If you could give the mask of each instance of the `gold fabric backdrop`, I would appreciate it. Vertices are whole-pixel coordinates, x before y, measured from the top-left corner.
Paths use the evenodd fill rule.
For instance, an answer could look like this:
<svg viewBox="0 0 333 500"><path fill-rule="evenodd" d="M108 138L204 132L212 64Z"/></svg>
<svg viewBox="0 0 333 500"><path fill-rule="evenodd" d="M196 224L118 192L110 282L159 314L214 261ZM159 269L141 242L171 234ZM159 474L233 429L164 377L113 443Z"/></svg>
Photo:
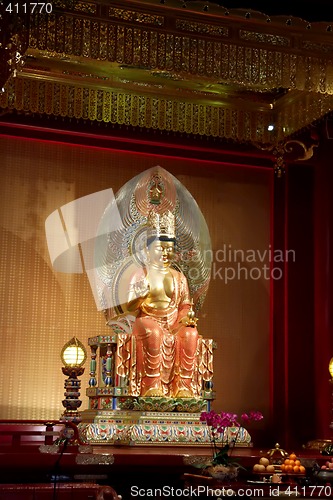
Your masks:
<svg viewBox="0 0 333 500"><path fill-rule="evenodd" d="M229 249L251 249L262 252L269 249L271 171L199 161L68 145L60 143L0 137L1 169L0 253L1 265L0 295L1 319L1 357L0 380L1 388L0 419L44 419L59 418L63 410L64 376L61 370L60 350L75 334L86 346L88 337L106 332L103 314L97 310L87 277L83 274L72 275L53 272L46 243L44 223L48 215L61 206L80 197L112 187L115 193L125 182L144 170L158 164L176 176L194 196L206 218L211 234L214 257L212 280L198 323L199 332L205 336L214 338L218 345L214 360L216 398L214 409L237 412L254 408L269 414L269 312L270 302L269 281L257 272L252 273L254 278L245 279L245 271L238 277L225 284L225 266L237 269L238 263L249 271L254 267L262 268L264 262L223 262L223 253ZM87 361L81 389L82 409L87 409L86 389L89 373L89 364Z"/></svg>

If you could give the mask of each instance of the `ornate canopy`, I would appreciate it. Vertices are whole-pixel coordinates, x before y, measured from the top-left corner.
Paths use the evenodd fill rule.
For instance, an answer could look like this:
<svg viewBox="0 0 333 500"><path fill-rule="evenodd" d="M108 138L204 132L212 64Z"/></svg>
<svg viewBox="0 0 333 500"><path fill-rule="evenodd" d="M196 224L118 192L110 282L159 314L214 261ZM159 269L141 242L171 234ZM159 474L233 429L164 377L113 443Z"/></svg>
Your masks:
<svg viewBox="0 0 333 500"><path fill-rule="evenodd" d="M269 16L260 12L241 9L228 10L211 2L168 0L88 1L66 0L51 0L51 12L31 13L4 13L2 22L10 27L1 47L4 80L0 103L3 113L16 111L144 128L203 135L253 143L270 144L281 141L319 119L333 109L333 35L331 25L323 22L310 23L297 17Z"/></svg>

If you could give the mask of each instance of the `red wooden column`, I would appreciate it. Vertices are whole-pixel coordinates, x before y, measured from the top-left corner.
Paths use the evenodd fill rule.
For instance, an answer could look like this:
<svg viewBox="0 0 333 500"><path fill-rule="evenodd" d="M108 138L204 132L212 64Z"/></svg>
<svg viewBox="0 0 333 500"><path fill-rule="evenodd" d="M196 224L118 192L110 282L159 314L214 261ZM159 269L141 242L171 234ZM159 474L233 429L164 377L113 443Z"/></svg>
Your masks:
<svg viewBox="0 0 333 500"><path fill-rule="evenodd" d="M287 373L286 388L287 395L286 424L288 430L287 443L289 451L299 448L313 438L313 434L315 426L315 409L314 405L315 393L313 352L314 353L314 221L313 213L314 209L314 178L316 165L300 161L289 165L288 169L286 245L290 255L287 262L286 305L287 312L285 333L286 339L286 369Z"/></svg>
<svg viewBox="0 0 333 500"><path fill-rule="evenodd" d="M274 439L283 446L287 438L286 402L286 387L287 381L286 358L286 350L287 346L285 333L286 307L285 295L286 291L286 272L284 262L271 262L271 266L277 269L276 273L281 275L281 279L271 279L271 347L270 351L271 381L270 397L271 405L271 414L270 433ZM272 216L271 225L271 243L273 252L280 250L284 251L286 247L286 174L283 174L281 178L273 177L272 202L271 212Z"/></svg>
<svg viewBox="0 0 333 500"><path fill-rule="evenodd" d="M314 364L313 360L314 346L314 291L313 208L313 178L314 166L300 162L289 164L283 177L274 179L272 218L272 245L274 252L280 252L281 262L274 261L272 265L280 270L280 279L271 280L272 304L271 347L271 400L272 434L282 447L290 451L298 448L312 438L315 425L314 394Z"/></svg>
<svg viewBox="0 0 333 500"><path fill-rule="evenodd" d="M333 139L323 139L320 143L317 154L314 185L315 191L315 208L314 213L315 239L315 284L314 288L315 294L314 304L315 308L315 347L314 352L315 382L316 438L333 438L333 433L330 429L333 387L329 382L328 364L333 354Z"/></svg>

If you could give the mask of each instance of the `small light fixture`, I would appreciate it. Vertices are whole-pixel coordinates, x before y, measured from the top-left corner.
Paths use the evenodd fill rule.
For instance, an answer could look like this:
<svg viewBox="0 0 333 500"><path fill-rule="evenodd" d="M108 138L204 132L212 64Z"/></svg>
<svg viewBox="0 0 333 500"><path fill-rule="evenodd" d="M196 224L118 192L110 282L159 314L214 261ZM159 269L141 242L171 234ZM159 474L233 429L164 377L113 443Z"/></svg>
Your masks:
<svg viewBox="0 0 333 500"><path fill-rule="evenodd" d="M329 363L329 367L328 367L330 375L331 375L331 381L333 384L333 357L332 357Z"/></svg>
<svg viewBox="0 0 333 500"><path fill-rule="evenodd" d="M63 364L67 367L81 367L86 360L87 356L86 350L82 343L74 336L70 341L66 343L62 349L61 353L61 357Z"/></svg>
<svg viewBox="0 0 333 500"><path fill-rule="evenodd" d="M62 372L69 377L65 381L64 387L65 389L65 398L62 402L65 410L61 417L61 420L77 423L81 421L81 417L78 409L83 402L79 399L80 395L79 389L80 391L81 381L77 378L84 373L84 369L83 364L85 363L87 356L86 350L82 343L74 336L70 341L65 344L61 352L61 358L63 365Z"/></svg>
<svg viewBox="0 0 333 500"><path fill-rule="evenodd" d="M267 131L273 131L275 127L273 124L269 124L271 125L268 125L267 129L269 130Z"/></svg>

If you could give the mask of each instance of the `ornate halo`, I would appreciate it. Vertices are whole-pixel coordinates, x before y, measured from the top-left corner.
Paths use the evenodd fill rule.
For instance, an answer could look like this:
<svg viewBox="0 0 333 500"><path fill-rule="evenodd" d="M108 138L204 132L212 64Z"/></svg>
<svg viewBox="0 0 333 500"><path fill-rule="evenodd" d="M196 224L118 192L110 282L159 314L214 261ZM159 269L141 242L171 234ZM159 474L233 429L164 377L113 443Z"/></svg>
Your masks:
<svg viewBox="0 0 333 500"><path fill-rule="evenodd" d="M106 225L105 218L111 216L107 208L101 220L99 236L107 239L103 253L96 251L98 255L98 266L96 265L97 282L101 283L98 292L103 308L114 309L115 316L122 310L128 285L130 281L130 273L146 265L146 254L145 250L147 240L148 216L152 208L161 215L171 210L174 215L176 239L175 251L178 257L177 261L173 264L174 268L184 273L187 278L191 295L194 302L194 308L197 312L202 306L207 291L210 278L212 253L208 228L205 220L195 200L186 188L173 176L161 167L157 166L147 170L127 182L116 194L116 201L123 226L110 234L104 235L102 230Z"/></svg>

